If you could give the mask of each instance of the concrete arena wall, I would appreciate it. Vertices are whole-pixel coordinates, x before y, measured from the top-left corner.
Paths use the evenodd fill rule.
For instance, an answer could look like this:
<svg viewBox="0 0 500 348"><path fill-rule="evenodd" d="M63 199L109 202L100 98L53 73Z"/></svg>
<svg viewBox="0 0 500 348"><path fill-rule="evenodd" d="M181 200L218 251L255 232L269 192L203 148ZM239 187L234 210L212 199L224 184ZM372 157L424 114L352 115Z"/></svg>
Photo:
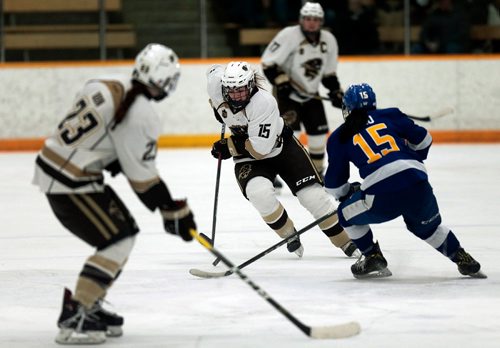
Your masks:
<svg viewBox="0 0 500 348"><path fill-rule="evenodd" d="M426 124L430 130L464 131L471 130L500 131L500 55L477 56L416 57L341 58L337 73L344 88L353 83L367 82L372 85L377 95L378 106L382 108L396 106L408 114L426 115L444 107L453 107L456 113ZM119 73L130 74L133 62L128 61L113 63L0 64L0 139L42 138L48 136L69 109L76 92L86 80L100 76ZM171 97L155 105L163 120L162 135L170 136L218 135L221 126L214 119L208 103L205 75L207 68L214 63L227 63L230 59L212 59L208 60L181 60L182 70L177 90ZM332 130L342 122L341 111L324 102ZM259 59L246 59L259 68ZM326 95L326 90L321 90L322 95Z"/></svg>

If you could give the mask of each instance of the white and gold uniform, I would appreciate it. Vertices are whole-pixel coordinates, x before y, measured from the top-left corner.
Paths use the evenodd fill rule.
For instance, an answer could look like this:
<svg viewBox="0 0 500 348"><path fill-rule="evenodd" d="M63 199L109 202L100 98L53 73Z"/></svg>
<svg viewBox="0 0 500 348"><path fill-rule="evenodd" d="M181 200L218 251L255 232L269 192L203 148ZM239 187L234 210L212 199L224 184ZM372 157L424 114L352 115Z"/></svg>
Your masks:
<svg viewBox="0 0 500 348"><path fill-rule="evenodd" d="M47 138L38 156L33 183L47 194L104 192L103 169L117 160L133 188L138 193L143 192L159 181L158 173L154 161L157 149L156 144L161 126L159 118L145 96L138 96L128 112L127 116L119 126L112 130L115 111L131 84L129 76L118 76L88 81L77 95L72 109L59 125L53 135Z"/></svg>
<svg viewBox="0 0 500 348"><path fill-rule="evenodd" d="M231 67L244 67L242 73L246 75L252 87L249 92L247 102L239 105L236 110L224 96L222 81L228 68L216 64L207 71L207 89L216 118L227 125L231 130L232 135L226 139L230 155L223 158L233 157L235 164L235 175L241 190L244 195L253 205L270 228L284 239L295 232L295 226L277 197L272 183L278 173L302 205L317 219L334 212L335 206L327 193L322 186L322 181L309 155L280 117L277 103L272 94L254 85L255 76L248 78L248 64L244 62L229 63ZM336 213L320 224L320 227L335 246L342 248L350 243L348 236L338 223ZM288 250L302 256L303 249L298 238L288 241ZM220 144L227 144L221 140L215 143L212 156L222 158L222 152L218 152L216 148L225 148ZM236 70L235 80L239 78Z"/></svg>
<svg viewBox="0 0 500 348"><path fill-rule="evenodd" d="M291 83L296 91L289 95L292 100L302 103L308 100L319 91L320 84L325 76L336 74L338 62L338 46L337 41L331 33L325 30L320 30L319 43L313 43L309 42L302 32L300 25L285 27L276 35L267 47L262 55L261 60L264 69L275 65L290 78Z"/></svg>

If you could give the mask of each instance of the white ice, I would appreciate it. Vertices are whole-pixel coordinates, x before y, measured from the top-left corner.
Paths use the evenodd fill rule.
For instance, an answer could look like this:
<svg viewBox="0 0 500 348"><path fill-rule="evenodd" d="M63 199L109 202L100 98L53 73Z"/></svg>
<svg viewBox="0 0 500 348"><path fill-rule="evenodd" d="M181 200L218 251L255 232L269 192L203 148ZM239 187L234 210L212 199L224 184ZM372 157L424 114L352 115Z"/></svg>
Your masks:
<svg viewBox="0 0 500 348"><path fill-rule="evenodd" d="M354 280L349 267L354 261L343 256L316 227L302 236L305 252L303 259L298 259L282 247L242 270L305 325L319 326L358 321L363 329L359 336L338 340L315 340L307 337L235 275L220 279L198 279L188 273L190 267L210 271L224 271L223 265L212 268L213 256L196 242L186 243L164 232L159 214L150 213L139 201L123 178L107 178L135 216L141 229L136 246L122 275L107 295L112 308L125 317L124 336L107 340L106 347L195 347L199 348L268 347L382 347L386 348L465 347L500 348L500 145L434 145L427 166L442 214L444 224L452 228L465 248L481 263L489 279L472 279L460 276L454 264L405 230L402 219L372 227L394 274L391 278L365 281ZM0 347L16 348L55 347L56 321L59 314L64 286L73 289L82 263L94 251L64 229L53 215L43 194L30 184L35 153L1 153L0 159ZM217 220L216 247L237 265L279 241L278 237L270 231L247 201L242 196L234 179L232 162L223 161ZM206 149L165 150L159 151L158 166L175 197L188 197L201 232L211 236L215 181L217 162ZM286 189L279 198L299 229L314 220Z"/></svg>

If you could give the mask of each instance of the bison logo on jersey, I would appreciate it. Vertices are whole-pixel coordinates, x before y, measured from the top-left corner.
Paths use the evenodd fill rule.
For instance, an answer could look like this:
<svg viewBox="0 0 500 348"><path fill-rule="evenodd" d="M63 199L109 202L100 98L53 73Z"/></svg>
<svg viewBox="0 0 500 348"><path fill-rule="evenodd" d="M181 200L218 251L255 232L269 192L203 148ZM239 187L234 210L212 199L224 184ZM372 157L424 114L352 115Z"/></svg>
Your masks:
<svg viewBox="0 0 500 348"><path fill-rule="evenodd" d="M232 126L230 127L232 135L247 136L248 134L248 126L246 125L238 125L234 126Z"/></svg>
<svg viewBox="0 0 500 348"><path fill-rule="evenodd" d="M316 59L312 59L305 62L301 65L305 70L305 71L304 75L310 80L312 80L317 77L322 67L322 60L319 58L314 58Z"/></svg>
<svg viewBox="0 0 500 348"><path fill-rule="evenodd" d="M109 215L116 218L117 219L125 222L126 220L124 213L122 211L118 205L114 200L111 200L109 203L108 211Z"/></svg>
<svg viewBox="0 0 500 348"><path fill-rule="evenodd" d="M241 168L238 175L238 179L241 180L246 179L250 173L252 169L252 168L251 164L246 164L241 167Z"/></svg>

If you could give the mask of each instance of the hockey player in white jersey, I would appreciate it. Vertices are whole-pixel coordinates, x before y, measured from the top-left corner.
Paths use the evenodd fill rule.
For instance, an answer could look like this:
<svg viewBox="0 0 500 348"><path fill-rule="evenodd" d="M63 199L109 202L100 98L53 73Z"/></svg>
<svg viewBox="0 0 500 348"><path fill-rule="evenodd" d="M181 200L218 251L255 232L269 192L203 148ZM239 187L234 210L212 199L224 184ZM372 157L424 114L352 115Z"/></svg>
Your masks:
<svg viewBox="0 0 500 348"><path fill-rule="evenodd" d="M66 228L79 238L96 248L96 252L86 260L79 275L74 294L68 289L64 290L63 306L58 322L59 332L55 342L62 344L92 344L105 342L106 336L120 336L122 332L123 317L107 311L101 305L107 291L120 274L131 252L139 229L128 209L112 188L104 183L103 171L108 170L114 175L123 173L142 202L152 211L158 209L163 217L164 227L167 232L178 235L187 241L192 239L188 229L196 227L192 214L186 200L174 200L155 167L158 135L162 125L149 100L162 100L175 90L180 71L177 55L169 48L159 44L149 44L137 55L132 76L111 76L88 81L78 93L68 114L59 124L54 134L47 139L36 160L34 183L44 192L55 215Z"/></svg>
<svg viewBox="0 0 500 348"><path fill-rule="evenodd" d="M266 48L261 58L264 74L275 88L280 112L286 122L293 130L298 138L302 124L308 137L308 149L314 164L322 175L324 168L325 146L329 128L322 101L318 98L320 83L329 90L329 97L333 106L341 109L343 92L336 74L338 62L338 45L336 39L329 31L321 29L324 19L324 11L319 3L306 2L300 10L299 24L282 29L273 39Z"/></svg>
<svg viewBox="0 0 500 348"><path fill-rule="evenodd" d="M226 66L214 65L207 72L207 87L211 105L218 121L227 125L231 131L231 136L214 143L211 153L216 158L227 159L233 157L235 164L235 174L242 193L257 210L267 225L282 238L286 238L295 232L295 226L277 197L272 183L278 173L302 205L317 219L334 211L336 207L323 186L320 177L307 152L295 137L280 115L276 101L272 94L261 88L259 82L263 77L258 76L253 68L246 62L231 62ZM335 246L341 248L347 256L352 256L357 250L343 229L339 225L336 213L318 225ZM293 252L302 257L303 247L298 236L287 243L288 252Z"/></svg>

